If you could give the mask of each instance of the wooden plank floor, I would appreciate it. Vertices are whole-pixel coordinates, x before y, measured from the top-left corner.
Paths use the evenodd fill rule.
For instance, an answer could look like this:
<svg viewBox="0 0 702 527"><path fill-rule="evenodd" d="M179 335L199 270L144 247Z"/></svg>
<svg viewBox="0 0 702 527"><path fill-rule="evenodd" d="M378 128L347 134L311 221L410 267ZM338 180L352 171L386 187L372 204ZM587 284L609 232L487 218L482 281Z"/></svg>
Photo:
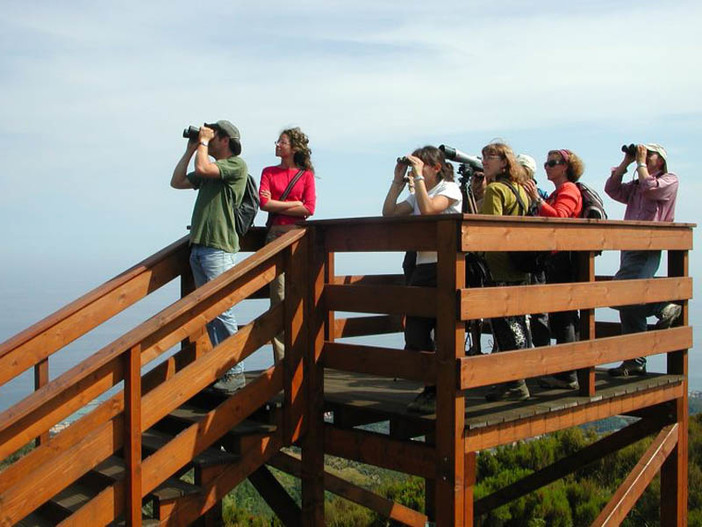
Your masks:
<svg viewBox="0 0 702 527"><path fill-rule="evenodd" d="M673 385L681 385L683 378L679 376L651 373L643 377L615 378L608 376L605 370L596 370L596 394L593 398L580 396L573 390L545 390L539 387L535 380L528 380L531 396L529 400L517 402L508 401L487 402L484 397L487 388L466 391L466 427L468 431L508 422L521 420L543 414L562 411L566 409L585 406L627 395L654 390ZM341 412L348 410L357 415L365 414L371 422L401 418L421 425L420 421L433 422L436 414L419 415L407 412L407 405L421 390L421 385L416 382L398 379L391 379L327 369L325 373L325 401L327 410Z"/></svg>

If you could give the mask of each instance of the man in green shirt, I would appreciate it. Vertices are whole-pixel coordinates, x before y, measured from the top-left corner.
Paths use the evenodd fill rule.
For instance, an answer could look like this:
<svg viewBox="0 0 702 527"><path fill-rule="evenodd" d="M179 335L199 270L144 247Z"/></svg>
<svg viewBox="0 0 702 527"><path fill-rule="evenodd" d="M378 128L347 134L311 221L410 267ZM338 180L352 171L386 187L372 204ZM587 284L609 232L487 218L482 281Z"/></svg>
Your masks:
<svg viewBox="0 0 702 527"><path fill-rule="evenodd" d="M198 193L192 215L190 241L191 249L190 262L196 286L199 287L233 267L239 247L239 240L235 229L234 208L240 205L245 191L248 168L243 159L239 157L241 150L239 130L227 120L220 120L213 124L206 124L200 128L198 138L189 140L185 152L175 167L170 185L177 189L197 189ZM239 329L231 307L211 321L207 326L212 345L216 346ZM214 384L214 388L230 393L244 386L244 362L239 362ZM187 168L194 154L194 172L187 173Z"/></svg>

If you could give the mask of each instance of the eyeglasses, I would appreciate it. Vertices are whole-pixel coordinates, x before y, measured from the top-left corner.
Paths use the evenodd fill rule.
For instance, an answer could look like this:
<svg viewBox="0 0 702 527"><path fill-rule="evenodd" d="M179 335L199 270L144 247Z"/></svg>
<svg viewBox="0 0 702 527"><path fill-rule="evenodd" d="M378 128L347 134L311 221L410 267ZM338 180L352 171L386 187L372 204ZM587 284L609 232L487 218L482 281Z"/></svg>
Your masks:
<svg viewBox="0 0 702 527"><path fill-rule="evenodd" d="M477 172L473 174L473 177L477 179L483 179L485 177L483 172Z"/></svg>
<svg viewBox="0 0 702 527"><path fill-rule="evenodd" d="M274 145L282 145L280 146L286 145L290 145L290 143L288 142L278 140L274 142Z"/></svg>
<svg viewBox="0 0 702 527"><path fill-rule="evenodd" d="M554 167L558 165L564 165L566 161L560 160L555 160L551 159L544 163L544 168L549 167Z"/></svg>

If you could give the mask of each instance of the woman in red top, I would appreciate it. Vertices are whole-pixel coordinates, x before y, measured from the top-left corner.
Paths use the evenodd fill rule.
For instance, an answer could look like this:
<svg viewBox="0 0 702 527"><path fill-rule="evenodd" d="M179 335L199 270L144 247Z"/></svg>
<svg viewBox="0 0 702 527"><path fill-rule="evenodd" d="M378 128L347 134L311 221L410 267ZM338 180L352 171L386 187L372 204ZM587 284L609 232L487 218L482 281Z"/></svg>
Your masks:
<svg viewBox="0 0 702 527"><path fill-rule="evenodd" d="M548 179L556 186L553 192L545 201L539 196L535 182L531 180L527 181L524 186L531 199L538 205L538 216L568 218L578 218L582 209L582 196L575 183L584 172L584 164L576 154L569 150L551 150L544 165ZM562 251L551 254L546 269L546 283L568 283L577 280L577 259L575 254L568 251ZM551 332L557 343L566 343L578 340L577 330L579 322L578 311L549 313L549 324ZM569 371L550 376L539 379L540 386L548 388L579 388L575 371ZM550 345L550 339L544 343L534 343L538 345Z"/></svg>
<svg viewBox="0 0 702 527"><path fill-rule="evenodd" d="M311 151L308 145L309 141L306 135L298 127L283 130L275 144L275 155L281 159L279 165L263 168L259 190L260 208L269 214L267 223L268 229L266 243L271 242L286 232L297 227L297 223L314 214L316 202L314 171L311 161ZM270 283L271 304L275 305L284 299L284 275L280 274ZM274 363L281 361L284 354L284 335L281 333L273 339Z"/></svg>

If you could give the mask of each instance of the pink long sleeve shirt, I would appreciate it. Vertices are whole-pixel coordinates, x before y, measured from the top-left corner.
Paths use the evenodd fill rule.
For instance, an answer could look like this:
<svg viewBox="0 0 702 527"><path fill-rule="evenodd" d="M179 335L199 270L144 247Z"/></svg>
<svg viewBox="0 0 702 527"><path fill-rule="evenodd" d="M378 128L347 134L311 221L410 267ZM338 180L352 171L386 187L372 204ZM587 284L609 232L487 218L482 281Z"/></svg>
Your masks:
<svg viewBox="0 0 702 527"><path fill-rule="evenodd" d="M615 177L615 168L605 185L605 192L613 199L627 205L624 217L625 220L654 221L661 222L674 222L674 217L678 186L678 177L673 173L665 173L659 172L649 176L641 183L638 178L626 183L622 183L622 177Z"/></svg>

